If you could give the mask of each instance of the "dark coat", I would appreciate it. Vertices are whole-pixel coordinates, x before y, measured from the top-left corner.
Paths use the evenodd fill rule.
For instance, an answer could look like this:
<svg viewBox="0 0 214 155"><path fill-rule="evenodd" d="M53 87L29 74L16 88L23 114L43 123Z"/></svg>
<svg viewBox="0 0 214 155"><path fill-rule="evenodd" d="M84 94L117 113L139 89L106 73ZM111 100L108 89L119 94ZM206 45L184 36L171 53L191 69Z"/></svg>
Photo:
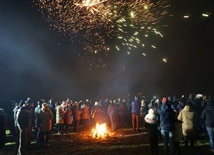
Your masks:
<svg viewBox="0 0 214 155"><path fill-rule="evenodd" d="M0 125L1 123L0 128L0 148L3 148L6 142L6 137L5 128L5 124L4 119L0 114Z"/></svg>
<svg viewBox="0 0 214 155"><path fill-rule="evenodd" d="M158 109L157 112L159 115L159 120L161 125L162 122L161 129L161 130L165 130L170 131L174 130L175 127L176 115L174 111L168 103L164 103L166 104L162 104Z"/></svg>
<svg viewBox="0 0 214 155"><path fill-rule="evenodd" d="M207 105L205 109L202 111L201 118L205 123L206 127L214 127L214 104L210 104L208 105Z"/></svg>
<svg viewBox="0 0 214 155"><path fill-rule="evenodd" d="M23 106L20 108L19 109L17 112L17 119L18 127L22 129L22 130L25 129L29 129L31 127L32 121L32 114L30 110L27 106L23 105L25 106Z"/></svg>

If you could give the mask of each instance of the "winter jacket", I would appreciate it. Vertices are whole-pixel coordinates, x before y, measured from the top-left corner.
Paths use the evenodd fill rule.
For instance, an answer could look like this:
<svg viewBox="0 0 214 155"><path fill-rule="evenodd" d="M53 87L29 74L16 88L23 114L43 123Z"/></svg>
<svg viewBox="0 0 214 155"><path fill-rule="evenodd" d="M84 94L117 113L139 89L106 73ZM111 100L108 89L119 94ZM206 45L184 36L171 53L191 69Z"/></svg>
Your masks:
<svg viewBox="0 0 214 155"><path fill-rule="evenodd" d="M90 119L90 106L89 105L85 105L83 109L82 110L82 116L81 114L82 119Z"/></svg>
<svg viewBox="0 0 214 155"><path fill-rule="evenodd" d="M132 104L132 114L135 114L140 115L140 107L141 107L140 103L138 99L136 99L132 102L131 106Z"/></svg>
<svg viewBox="0 0 214 155"><path fill-rule="evenodd" d="M18 109L16 115L17 125L20 129L25 130L30 128L32 123L32 115L30 109L25 105L24 105Z"/></svg>
<svg viewBox="0 0 214 155"><path fill-rule="evenodd" d="M40 127L43 132L45 132L50 131L52 127L52 123L53 115L51 111L52 110L46 111L41 110L39 115L41 123L40 122Z"/></svg>
<svg viewBox="0 0 214 155"><path fill-rule="evenodd" d="M186 105L181 111L178 116L177 119L181 121L182 121L182 132L184 136L194 136L197 132L198 123L199 119L197 112L192 108L188 105Z"/></svg>
<svg viewBox="0 0 214 155"><path fill-rule="evenodd" d="M99 105L95 105L92 110L92 118L94 118L94 120L97 124L97 122L100 123L103 121L103 112L100 106Z"/></svg>
<svg viewBox="0 0 214 155"><path fill-rule="evenodd" d="M202 111L201 118L205 123L206 127L214 127L214 105L207 105L205 109Z"/></svg>
<svg viewBox="0 0 214 155"><path fill-rule="evenodd" d="M65 107L64 111L65 109L64 120L64 124L69 124L67 125L72 124L73 119L72 118L72 113L71 106L69 106Z"/></svg>
<svg viewBox="0 0 214 155"><path fill-rule="evenodd" d="M162 104L158 109L157 112L159 115L160 125L162 122L161 129L162 130L173 131L175 127L174 124L175 126L176 115L174 111L168 103L166 103Z"/></svg>
<svg viewBox="0 0 214 155"><path fill-rule="evenodd" d="M63 107L62 107L58 105L56 108L56 123L59 124L64 124L64 115L65 113Z"/></svg>
<svg viewBox="0 0 214 155"><path fill-rule="evenodd" d="M74 106L73 111L73 121L80 121L81 120L81 116L82 112L79 108L78 106Z"/></svg>
<svg viewBox="0 0 214 155"><path fill-rule="evenodd" d="M146 123L147 129L146 127L149 137L158 137L158 122L156 121L156 117L153 121L151 118L147 117L148 116L147 114L144 118L144 119Z"/></svg>

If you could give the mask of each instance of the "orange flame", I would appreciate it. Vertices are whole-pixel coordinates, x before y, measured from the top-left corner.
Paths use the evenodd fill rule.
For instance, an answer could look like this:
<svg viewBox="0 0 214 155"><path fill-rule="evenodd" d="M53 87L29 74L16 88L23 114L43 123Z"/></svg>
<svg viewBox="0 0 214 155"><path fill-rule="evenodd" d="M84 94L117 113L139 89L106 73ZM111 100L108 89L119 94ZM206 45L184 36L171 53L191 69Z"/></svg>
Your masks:
<svg viewBox="0 0 214 155"><path fill-rule="evenodd" d="M94 138L98 138L96 139L100 138L104 138L108 136L109 134L108 129L107 131L107 126L104 122L104 124L101 124L97 123L95 129L92 129L91 137Z"/></svg>

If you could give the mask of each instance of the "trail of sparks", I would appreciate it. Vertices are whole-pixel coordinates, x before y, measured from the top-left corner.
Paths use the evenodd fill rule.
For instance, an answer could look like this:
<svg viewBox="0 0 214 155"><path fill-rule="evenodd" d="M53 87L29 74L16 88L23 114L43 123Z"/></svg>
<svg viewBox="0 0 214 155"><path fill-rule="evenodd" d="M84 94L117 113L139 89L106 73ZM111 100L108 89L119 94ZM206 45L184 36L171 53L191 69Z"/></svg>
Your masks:
<svg viewBox="0 0 214 155"><path fill-rule="evenodd" d="M127 52L127 54L130 54L136 51L135 49L139 49L140 53L144 56L148 56L148 52L144 50L146 46L151 48L156 50L157 46L155 44L151 43L150 44L147 42L151 42L152 38L157 37L161 37L162 39L163 35L158 30L159 27L161 27L160 22L168 13L167 10L169 7L167 1L159 1L155 3L152 3L151 0L132 0L127 3L127 13L119 19L116 21L117 25L117 36L118 40L120 40L118 44L114 47L119 51L122 50Z"/></svg>
<svg viewBox="0 0 214 155"><path fill-rule="evenodd" d="M147 44L145 40L149 40L151 33L163 37L163 36L155 27L161 26L158 23L169 13L166 11L169 6L166 0L159 1L153 4L150 0L76 0L72 1L70 0L33 0L35 5L42 14L46 22L50 23L50 27L58 32L58 34L70 40L80 39L84 46L84 53L80 54L83 60L89 62L91 66L102 67L106 66L102 60L101 56L109 55L109 51L113 51L115 49L107 45L107 41L117 38L115 46L114 46L118 52L122 50L130 55L133 51L133 49L141 48L143 49ZM149 46L156 50L156 45L152 44ZM147 54L144 50L141 55L146 56ZM126 50L122 47L127 47L127 50Z"/></svg>

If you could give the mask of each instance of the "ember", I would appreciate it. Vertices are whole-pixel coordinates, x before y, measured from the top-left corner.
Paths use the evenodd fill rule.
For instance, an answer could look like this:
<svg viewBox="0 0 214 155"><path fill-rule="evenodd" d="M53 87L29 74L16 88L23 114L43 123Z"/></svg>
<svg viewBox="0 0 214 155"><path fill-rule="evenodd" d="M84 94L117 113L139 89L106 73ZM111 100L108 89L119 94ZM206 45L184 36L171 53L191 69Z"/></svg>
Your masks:
<svg viewBox="0 0 214 155"><path fill-rule="evenodd" d="M92 129L91 137L94 138L98 138L96 139L100 138L104 138L109 136L109 133L107 129L107 125L104 123L105 124L101 124L97 123L95 129Z"/></svg>

